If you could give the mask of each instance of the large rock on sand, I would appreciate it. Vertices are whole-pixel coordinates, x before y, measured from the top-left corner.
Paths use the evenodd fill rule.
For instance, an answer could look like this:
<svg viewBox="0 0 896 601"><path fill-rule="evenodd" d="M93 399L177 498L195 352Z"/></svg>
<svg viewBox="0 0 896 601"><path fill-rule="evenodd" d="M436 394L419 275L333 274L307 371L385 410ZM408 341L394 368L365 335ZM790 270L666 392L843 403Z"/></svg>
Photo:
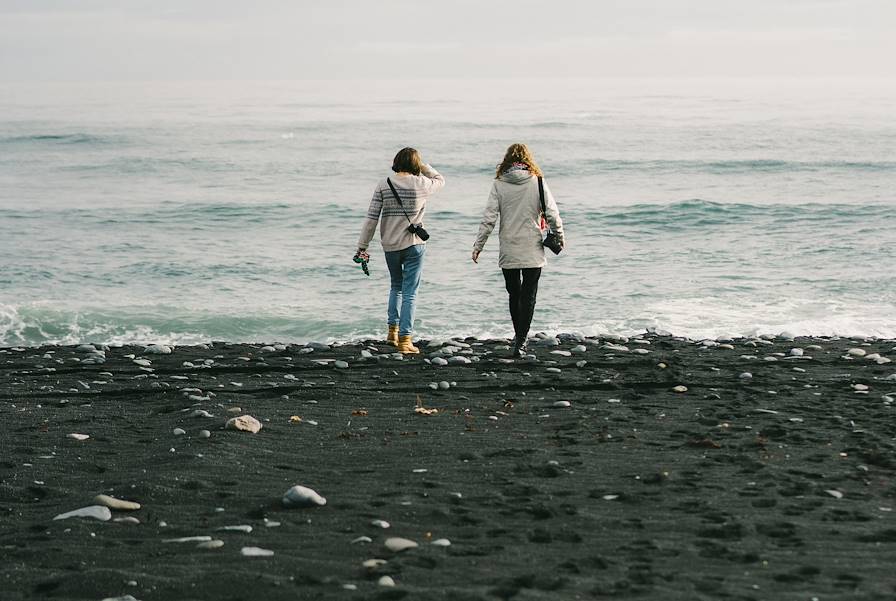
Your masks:
<svg viewBox="0 0 896 601"><path fill-rule="evenodd" d="M249 415L242 415L230 419L225 423L225 428L227 429L251 432L252 433L256 433L262 429L262 424L255 418Z"/></svg>
<svg viewBox="0 0 896 601"><path fill-rule="evenodd" d="M281 503L286 507L309 507L322 506L326 504L327 500L312 489L297 484L285 492Z"/></svg>

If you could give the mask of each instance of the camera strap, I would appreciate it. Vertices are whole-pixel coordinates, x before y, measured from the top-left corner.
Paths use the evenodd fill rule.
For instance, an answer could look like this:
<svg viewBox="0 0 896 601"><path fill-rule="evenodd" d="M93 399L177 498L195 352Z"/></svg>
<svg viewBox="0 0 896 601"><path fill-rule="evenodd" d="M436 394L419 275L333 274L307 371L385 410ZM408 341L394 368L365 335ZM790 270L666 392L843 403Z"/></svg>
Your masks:
<svg viewBox="0 0 896 601"><path fill-rule="evenodd" d="M413 225L413 224L403 206L403 204L394 186L389 178L387 178L387 182L395 198L402 210L408 220L409 224Z"/></svg>

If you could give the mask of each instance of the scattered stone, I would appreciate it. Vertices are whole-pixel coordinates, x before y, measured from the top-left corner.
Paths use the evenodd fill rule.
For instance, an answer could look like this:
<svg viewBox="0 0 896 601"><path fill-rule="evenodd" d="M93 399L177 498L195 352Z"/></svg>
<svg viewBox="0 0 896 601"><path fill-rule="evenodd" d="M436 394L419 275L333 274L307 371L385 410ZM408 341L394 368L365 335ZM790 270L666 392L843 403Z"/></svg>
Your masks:
<svg viewBox="0 0 896 601"><path fill-rule="evenodd" d="M242 556L247 557L269 557L274 555L274 551L257 547L253 547L243 547L240 552Z"/></svg>
<svg viewBox="0 0 896 601"><path fill-rule="evenodd" d="M437 546L444 547L450 546L451 544L450 540L446 538L441 538L431 541L431 545Z"/></svg>
<svg viewBox="0 0 896 601"><path fill-rule="evenodd" d="M840 499L844 497L843 493L837 490L825 490L826 493L833 497L837 499Z"/></svg>
<svg viewBox="0 0 896 601"><path fill-rule="evenodd" d="M857 391L865 391L869 390L869 386L862 384L854 384L853 383L852 388Z"/></svg>
<svg viewBox="0 0 896 601"><path fill-rule="evenodd" d="M387 575L382 575L378 580L378 585L385 587L394 587L396 584L393 578Z"/></svg>
<svg viewBox="0 0 896 601"><path fill-rule="evenodd" d="M88 439L91 437L90 436L86 434L74 433L69 433L71 434L67 434L68 438L74 439L79 441L83 441Z"/></svg>
<svg viewBox="0 0 896 601"><path fill-rule="evenodd" d="M440 381L438 384L438 388L442 390L446 390L450 389L450 383L446 381Z"/></svg>
<svg viewBox="0 0 896 601"><path fill-rule="evenodd" d="M326 499L310 488L299 485L295 485L285 492L281 503L286 507L309 507L322 506L326 505Z"/></svg>
<svg viewBox="0 0 896 601"><path fill-rule="evenodd" d="M740 380L741 379L748 380L748 379L752 379L753 377L752 373L748 372L744 372L739 375Z"/></svg>
<svg viewBox="0 0 896 601"><path fill-rule="evenodd" d="M631 350L627 346L614 344L606 344L602 347L605 349L616 352L628 352Z"/></svg>
<svg viewBox="0 0 896 601"><path fill-rule="evenodd" d="M198 436L200 438L208 438L212 435L211 434L209 430L204 430L204 429L199 431Z"/></svg>
<svg viewBox="0 0 896 601"><path fill-rule="evenodd" d="M123 511L131 511L138 510L142 507L139 503L120 499L104 494L99 494L94 498L94 502L99 505L102 505L112 509Z"/></svg>
<svg viewBox="0 0 896 601"><path fill-rule="evenodd" d="M351 541L351 544L366 543L371 543L372 541L371 537L365 536L359 536Z"/></svg>
<svg viewBox="0 0 896 601"><path fill-rule="evenodd" d="M128 593L126 595L114 597L108 597L101 600L102 601L140 601Z"/></svg>
<svg viewBox="0 0 896 601"><path fill-rule="evenodd" d="M570 401L564 400L560 400L553 403L553 407L559 408L563 408L570 407L571 405Z"/></svg>
<svg viewBox="0 0 896 601"><path fill-rule="evenodd" d="M394 553L398 553L410 549L419 547L417 543L409 539L398 537L392 537L385 540L384 545L388 550Z"/></svg>
<svg viewBox="0 0 896 601"><path fill-rule="evenodd" d="M90 518L102 521L107 521L111 519L111 512L108 507L100 505L93 505L90 506L60 514L54 517L53 520L60 520L78 517Z"/></svg>
<svg viewBox="0 0 896 601"><path fill-rule="evenodd" d="M799 348L792 348L789 353L791 357L792 356L796 357L800 357L804 356L804 352L803 349Z"/></svg>
<svg viewBox="0 0 896 601"><path fill-rule="evenodd" d="M371 525L381 528L386 529L390 527L390 525L387 521L378 519L377 519L370 521Z"/></svg>
<svg viewBox="0 0 896 601"><path fill-rule="evenodd" d="M149 367L152 365L151 361L150 361L146 359L134 359L133 362L135 364L142 367Z"/></svg>
<svg viewBox="0 0 896 601"><path fill-rule="evenodd" d="M335 360L334 366L339 369L346 369L350 366L349 365L346 361L341 360L337 360L336 362Z"/></svg>
<svg viewBox="0 0 896 601"><path fill-rule="evenodd" d="M175 428L172 432L174 436L181 436L187 433L186 432L186 431L180 428Z"/></svg>
<svg viewBox="0 0 896 601"><path fill-rule="evenodd" d="M678 385L672 388L672 390L679 393L683 393L688 391L687 387L683 385Z"/></svg>
<svg viewBox="0 0 896 601"><path fill-rule="evenodd" d="M172 353L172 348L165 345L154 344L147 346L143 351L148 354L162 354L167 355Z"/></svg>
<svg viewBox="0 0 896 601"><path fill-rule="evenodd" d="M581 360L576 362L576 367L581 368L585 367L587 365L587 361L585 360Z"/></svg>
<svg viewBox="0 0 896 601"><path fill-rule="evenodd" d="M250 533L253 531L253 527L250 525L235 525L231 526L225 526L216 528L216 531L241 532L246 533Z"/></svg>
<svg viewBox="0 0 896 601"><path fill-rule="evenodd" d="M140 520L135 517L131 516L126 516L124 517L114 518L113 521L119 523L138 525L141 523Z"/></svg>
<svg viewBox="0 0 896 601"><path fill-rule="evenodd" d="M570 353L575 354L583 354L587 352L587 348L583 345L578 345L570 349Z"/></svg>
<svg viewBox="0 0 896 601"><path fill-rule="evenodd" d="M866 355L866 351L864 349L858 348L853 348L848 350L848 355L850 355L856 357L863 357Z"/></svg>
<svg viewBox="0 0 896 601"><path fill-rule="evenodd" d="M378 558L369 559L362 562L362 567L372 570L386 564L387 562L386 560Z"/></svg>
<svg viewBox="0 0 896 601"><path fill-rule="evenodd" d="M225 427L227 429L256 433L262 429L262 424L255 418L249 415L242 415L231 419L226 422Z"/></svg>
<svg viewBox="0 0 896 601"><path fill-rule="evenodd" d="M437 366L443 366L448 365L448 361L440 357L436 357L432 359L431 360L431 364Z"/></svg>
<svg viewBox="0 0 896 601"><path fill-rule="evenodd" d="M177 538L165 539L162 540L163 543L173 543L204 542L211 541L213 537L201 535L199 536L181 537Z"/></svg>
<svg viewBox="0 0 896 601"><path fill-rule="evenodd" d="M197 544L196 547L200 549L205 549L209 550L216 549L223 547L225 543L219 539L211 539L213 540L204 541Z"/></svg>

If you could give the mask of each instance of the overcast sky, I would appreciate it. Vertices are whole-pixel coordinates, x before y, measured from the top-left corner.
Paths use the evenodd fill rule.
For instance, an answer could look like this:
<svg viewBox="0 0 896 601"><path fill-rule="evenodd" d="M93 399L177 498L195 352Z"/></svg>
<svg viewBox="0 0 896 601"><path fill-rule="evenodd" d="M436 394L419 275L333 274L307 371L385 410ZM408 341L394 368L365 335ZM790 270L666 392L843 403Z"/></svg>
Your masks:
<svg viewBox="0 0 896 601"><path fill-rule="evenodd" d="M0 0L0 81L418 78L449 77L494 78L545 76L554 77L779 77L784 76L893 78L896 74L896 0L440 0L242 0Z"/></svg>

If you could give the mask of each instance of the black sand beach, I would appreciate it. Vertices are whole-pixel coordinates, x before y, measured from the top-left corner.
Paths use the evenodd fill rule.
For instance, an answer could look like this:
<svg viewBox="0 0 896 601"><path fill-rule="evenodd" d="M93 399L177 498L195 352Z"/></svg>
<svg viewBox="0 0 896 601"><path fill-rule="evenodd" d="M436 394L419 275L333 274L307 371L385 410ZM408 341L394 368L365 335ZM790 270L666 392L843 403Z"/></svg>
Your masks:
<svg viewBox="0 0 896 601"><path fill-rule="evenodd" d="M701 343L652 334L621 341L561 337L557 345L534 345L530 360L507 361L506 342L466 340L444 353L447 366L424 361L443 346L422 347L427 354L397 361L382 341L326 348L222 344L174 348L170 354L147 353L142 346L100 350L54 347L0 350L0 596L3 600L136 598L142 601L178 599L744 599L896 599L896 423L893 402L896 368L884 360L895 353L896 341L808 339L741 340ZM137 511L112 510L110 520L53 517L94 504L98 493L141 503ZM326 506L285 509L280 498L295 484L311 487L327 499ZM223 429L226 420L245 413L259 419L264 428L255 433ZM383 546L387 537L409 538L420 546L394 554ZM224 542L217 549L166 540L201 536ZM255 547L274 553L245 557L240 550ZM438 413L416 413L418 402ZM396 586L379 583L387 575Z"/></svg>

